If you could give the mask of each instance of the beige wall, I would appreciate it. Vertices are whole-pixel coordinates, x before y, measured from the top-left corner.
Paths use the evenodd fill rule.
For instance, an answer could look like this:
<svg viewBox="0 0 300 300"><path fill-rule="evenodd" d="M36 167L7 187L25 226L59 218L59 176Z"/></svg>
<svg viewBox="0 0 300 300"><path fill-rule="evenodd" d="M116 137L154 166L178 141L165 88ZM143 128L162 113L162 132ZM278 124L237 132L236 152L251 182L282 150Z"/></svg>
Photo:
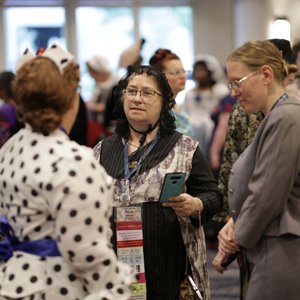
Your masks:
<svg viewBox="0 0 300 300"><path fill-rule="evenodd" d="M293 43L300 40L300 1L298 0L287 0L288 4L284 8L286 13L285 13L288 18L290 21L292 26L291 27L291 33L292 41ZM271 0L275 2L277 1ZM281 12L284 13L284 12L285 11Z"/></svg>
<svg viewBox="0 0 300 300"><path fill-rule="evenodd" d="M194 42L195 54L202 53L214 55L222 62L224 62L228 53L233 49L233 26L232 3L233 0L199 0L195 1L194 18Z"/></svg>
<svg viewBox="0 0 300 300"><path fill-rule="evenodd" d="M273 20L279 16L286 16L289 20L291 24L291 43L300 40L300 0L193 0L195 7L194 14L195 54L200 52L214 55L223 63L225 63L227 55L235 48L241 45L245 42L252 39L268 39L269 29Z"/></svg>
<svg viewBox="0 0 300 300"><path fill-rule="evenodd" d="M272 12L268 0L235 0L235 3L233 11L234 19L234 46L236 47L240 46L245 42L249 40L262 39L267 39L269 31L269 25L272 18Z"/></svg>

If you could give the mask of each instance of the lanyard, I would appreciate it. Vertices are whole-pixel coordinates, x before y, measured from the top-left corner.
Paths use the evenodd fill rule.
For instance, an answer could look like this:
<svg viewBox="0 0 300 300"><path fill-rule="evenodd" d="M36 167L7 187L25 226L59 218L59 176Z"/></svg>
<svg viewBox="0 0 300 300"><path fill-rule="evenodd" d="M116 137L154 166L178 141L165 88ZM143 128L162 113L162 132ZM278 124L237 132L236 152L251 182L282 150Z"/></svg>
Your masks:
<svg viewBox="0 0 300 300"><path fill-rule="evenodd" d="M281 102L285 101L288 97L288 96L285 92L284 94L280 96L280 98L276 101L271 110L272 110L278 106Z"/></svg>
<svg viewBox="0 0 300 300"><path fill-rule="evenodd" d="M136 167L135 167L130 170L129 167L129 163L128 146L128 142L127 140L124 146L124 166L125 176L125 180L129 180L132 176L134 173L138 172L139 169L141 165L146 158L152 150L158 141L159 137L159 134L156 134L153 140L150 145L138 161Z"/></svg>

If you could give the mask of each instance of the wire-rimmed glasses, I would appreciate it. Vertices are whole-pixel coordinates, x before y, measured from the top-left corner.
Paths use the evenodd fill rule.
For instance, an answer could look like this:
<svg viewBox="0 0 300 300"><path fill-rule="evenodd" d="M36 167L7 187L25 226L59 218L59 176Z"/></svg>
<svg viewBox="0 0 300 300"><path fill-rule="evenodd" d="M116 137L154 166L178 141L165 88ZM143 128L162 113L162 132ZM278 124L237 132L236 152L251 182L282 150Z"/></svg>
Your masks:
<svg viewBox="0 0 300 300"><path fill-rule="evenodd" d="M191 71L182 69L177 69L179 70L165 71L166 75L167 74L178 77L183 75L187 77L189 77L191 73Z"/></svg>
<svg viewBox="0 0 300 300"><path fill-rule="evenodd" d="M245 76L238 80L236 80L227 84L227 86L230 91L231 92L234 88L239 89L240 89L243 83L248 79L254 75L261 70L257 70L253 72L246 76Z"/></svg>
<svg viewBox="0 0 300 300"><path fill-rule="evenodd" d="M152 99L156 96L155 95L163 96L161 94L154 90L150 89L139 90L134 88L126 88L124 91L125 95L130 99L132 99L136 97L138 93L140 93L140 97L144 99Z"/></svg>

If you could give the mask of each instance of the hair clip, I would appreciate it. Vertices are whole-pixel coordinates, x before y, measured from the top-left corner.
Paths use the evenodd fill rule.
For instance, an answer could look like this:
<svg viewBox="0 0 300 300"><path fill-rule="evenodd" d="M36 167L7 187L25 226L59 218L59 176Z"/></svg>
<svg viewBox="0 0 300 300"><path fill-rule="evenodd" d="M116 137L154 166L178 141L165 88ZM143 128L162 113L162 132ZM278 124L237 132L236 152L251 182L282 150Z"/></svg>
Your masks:
<svg viewBox="0 0 300 300"><path fill-rule="evenodd" d="M37 57L45 57L49 59L54 62L57 66L60 72L63 73L64 68L68 65L75 60L74 56L69 52L61 47L55 44L50 47L46 49L45 50L41 48L37 51L37 55L36 56L27 48L24 52L16 66L16 71L17 71L27 62Z"/></svg>
<svg viewBox="0 0 300 300"><path fill-rule="evenodd" d="M36 56L40 55L44 53L46 49L42 47L40 48L36 51Z"/></svg>

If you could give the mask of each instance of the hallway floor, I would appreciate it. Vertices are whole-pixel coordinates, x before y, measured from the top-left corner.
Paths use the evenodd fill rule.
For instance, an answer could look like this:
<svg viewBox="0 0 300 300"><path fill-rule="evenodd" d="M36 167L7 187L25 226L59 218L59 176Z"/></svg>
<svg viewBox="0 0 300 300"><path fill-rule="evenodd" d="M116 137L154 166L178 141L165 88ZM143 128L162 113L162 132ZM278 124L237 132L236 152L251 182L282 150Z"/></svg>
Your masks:
<svg viewBox="0 0 300 300"><path fill-rule="evenodd" d="M208 265L209 271L210 280L211 294L211 300L239 300L239 268L235 260L228 268L227 271L222 274L218 273L214 268L212 264L213 259L217 252L216 247L212 247L208 245L207 248Z"/></svg>

